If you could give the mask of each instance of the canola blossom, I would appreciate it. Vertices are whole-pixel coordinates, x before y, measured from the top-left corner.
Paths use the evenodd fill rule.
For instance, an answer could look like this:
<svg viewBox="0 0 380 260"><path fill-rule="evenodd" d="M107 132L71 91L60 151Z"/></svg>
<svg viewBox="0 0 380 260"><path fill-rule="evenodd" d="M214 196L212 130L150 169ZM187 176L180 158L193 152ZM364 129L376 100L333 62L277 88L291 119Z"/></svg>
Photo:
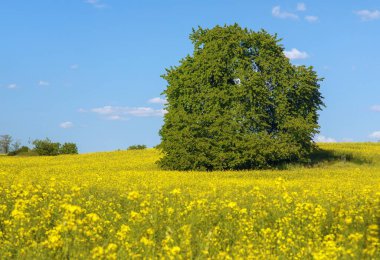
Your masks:
<svg viewBox="0 0 380 260"><path fill-rule="evenodd" d="M320 146L335 155L336 159L309 166L291 166L283 170L205 172L161 171L155 163L161 155L155 149L50 157L14 157L0 156L0 259L59 259L64 258L87 259L163 258L170 259L278 259L333 259L344 258L367 259L380 259L380 144L324 144Z"/></svg>

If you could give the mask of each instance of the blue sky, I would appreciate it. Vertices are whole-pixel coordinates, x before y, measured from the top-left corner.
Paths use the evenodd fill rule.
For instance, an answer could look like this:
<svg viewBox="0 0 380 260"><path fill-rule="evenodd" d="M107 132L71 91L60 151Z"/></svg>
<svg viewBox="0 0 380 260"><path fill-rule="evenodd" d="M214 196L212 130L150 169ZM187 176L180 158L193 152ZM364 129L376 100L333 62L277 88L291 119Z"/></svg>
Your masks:
<svg viewBox="0 0 380 260"><path fill-rule="evenodd" d="M63 142L70 141L78 144L80 152L85 152L123 149L133 144L157 145L160 139L158 133L163 121L163 99L160 95L167 83L160 77L168 66L177 65L181 58L192 52L192 46L188 38L192 28L236 23L254 30L264 29L279 36L288 56L294 64L312 65L321 77L326 78L320 86L327 106L320 114L321 133L317 141L376 141L380 139L380 85L378 80L380 68L380 1L289 1L197 0L128 1L116 0L38 0L34 1L16 0L7 0L1 2L0 15L0 96L0 134L9 134L26 145L29 140L48 137L55 141Z"/></svg>

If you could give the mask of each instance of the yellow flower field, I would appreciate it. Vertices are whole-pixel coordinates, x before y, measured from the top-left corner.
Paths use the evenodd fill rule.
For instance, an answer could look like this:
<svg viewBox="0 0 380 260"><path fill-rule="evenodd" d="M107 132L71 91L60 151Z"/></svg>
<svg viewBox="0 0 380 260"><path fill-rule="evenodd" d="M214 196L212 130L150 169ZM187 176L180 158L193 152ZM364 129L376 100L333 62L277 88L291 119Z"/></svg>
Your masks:
<svg viewBox="0 0 380 260"><path fill-rule="evenodd" d="M305 259L332 259L337 258L380 259L380 144L325 144L321 146L335 154L335 159L329 162L321 162L312 166L291 166L284 170L221 172L181 172L161 171L154 163L160 156L156 149L51 157L0 157L0 258L36 259L67 258L84 259L149 258L186 259L192 258L233 259L237 258L270 259L284 258Z"/></svg>

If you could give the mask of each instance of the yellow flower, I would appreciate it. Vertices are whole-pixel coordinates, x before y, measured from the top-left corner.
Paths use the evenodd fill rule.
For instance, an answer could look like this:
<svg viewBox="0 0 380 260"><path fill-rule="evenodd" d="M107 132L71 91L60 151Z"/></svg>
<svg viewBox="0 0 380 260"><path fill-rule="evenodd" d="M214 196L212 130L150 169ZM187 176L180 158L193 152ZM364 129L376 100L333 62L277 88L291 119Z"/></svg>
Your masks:
<svg viewBox="0 0 380 260"><path fill-rule="evenodd" d="M131 191L133 192L129 192L127 196L128 199L132 201L137 200L140 196L139 192L135 191Z"/></svg>
<svg viewBox="0 0 380 260"><path fill-rule="evenodd" d="M170 251L172 255L178 255L179 254L181 250L180 247L176 246L175 246L173 247L172 247Z"/></svg>
<svg viewBox="0 0 380 260"><path fill-rule="evenodd" d="M105 252L106 251L102 248L104 247L98 246L96 247L95 248L91 250L92 258L94 259L98 259L103 257Z"/></svg>
<svg viewBox="0 0 380 260"><path fill-rule="evenodd" d="M181 189L177 188L179 189L174 189L169 193L175 195L181 194Z"/></svg>
<svg viewBox="0 0 380 260"><path fill-rule="evenodd" d="M141 243L146 246L150 246L154 244L154 242L148 238L144 236L140 239L140 241Z"/></svg>
<svg viewBox="0 0 380 260"><path fill-rule="evenodd" d="M116 234L119 240L125 240L125 239L127 235L130 231L131 230L129 226L128 225L124 225L124 223L120 228L120 229Z"/></svg>
<svg viewBox="0 0 380 260"><path fill-rule="evenodd" d="M346 217L345 219L345 223L348 225L352 223L352 221L353 221L351 217Z"/></svg>

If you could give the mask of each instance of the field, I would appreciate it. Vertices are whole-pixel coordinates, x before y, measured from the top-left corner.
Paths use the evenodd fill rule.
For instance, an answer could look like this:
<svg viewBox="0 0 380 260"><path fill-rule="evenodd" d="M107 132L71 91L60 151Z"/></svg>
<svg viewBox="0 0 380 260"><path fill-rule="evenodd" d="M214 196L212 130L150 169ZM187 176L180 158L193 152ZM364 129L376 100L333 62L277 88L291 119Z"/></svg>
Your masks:
<svg viewBox="0 0 380 260"><path fill-rule="evenodd" d="M319 155L312 166L290 166L282 170L219 172L173 172L159 170L154 162L160 157L157 150L128 151L52 157L0 157L0 258L37 259L65 258L94 259L137 258L162 258L173 259L204 258L233 259L237 258L274 259L280 258L313 259L353 258L358 259L380 259L380 144L324 144L320 146L328 152Z"/></svg>

